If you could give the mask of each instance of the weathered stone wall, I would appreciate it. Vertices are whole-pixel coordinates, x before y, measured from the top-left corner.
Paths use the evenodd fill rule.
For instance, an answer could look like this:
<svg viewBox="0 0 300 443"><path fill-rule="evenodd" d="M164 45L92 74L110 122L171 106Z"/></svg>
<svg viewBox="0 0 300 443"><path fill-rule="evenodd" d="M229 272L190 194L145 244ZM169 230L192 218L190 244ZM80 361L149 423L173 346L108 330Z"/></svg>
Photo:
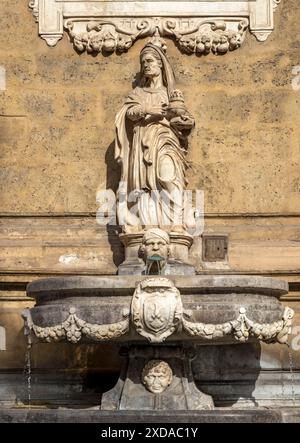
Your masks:
<svg viewBox="0 0 300 443"><path fill-rule="evenodd" d="M1 64L7 71L7 90L1 93L1 137L4 173L2 179L5 190L2 194L1 211L9 214L79 213L96 212L95 191L112 185L116 170L111 157L112 151L111 144L114 138L114 117L126 94L130 91L133 78L139 67L138 54L145 41L138 41L127 54L95 57L87 54L77 55L66 37L51 49L37 35L37 27L25 1L2 1L1 27L6 30L1 45ZM187 103L197 122L197 127L192 137L189 158L194 166L190 174L190 188L205 189L206 213L262 213L266 214L295 213L300 211L299 147L299 94L292 90L292 68L299 64L299 1L285 0L275 14L276 29L265 43L259 43L249 34L242 49L220 57L213 56L201 57L182 55L171 41L169 45L169 55L178 79L178 87L183 90Z"/></svg>
<svg viewBox="0 0 300 443"><path fill-rule="evenodd" d="M114 118L139 68L138 54L145 41L138 41L127 54L104 57L76 53L66 37L51 49L37 35L37 27L25 0L2 0L0 22L2 30L0 66L6 69L6 90L0 91L1 206L0 257L1 286L0 301L0 324L7 329L6 351L0 351L0 370L5 380L9 371L12 377L22 372L25 350L20 311L31 303L25 297L26 283L43 275L80 273L85 274L115 273L122 256L122 250L114 231L96 223L95 216L97 209L96 195L99 190L116 187L119 171L113 159ZM226 272L270 275L290 281L290 294L284 301L297 311L295 325L299 324L300 278L300 92L292 89L293 67L300 65L300 5L298 0L283 0L275 15L275 30L265 43L259 43L249 34L241 49L223 56L189 56L181 54L172 41L168 42L168 52L178 80L197 125L190 142L189 159L192 165L189 175L189 188L205 190L206 231L229 234L229 267ZM113 349L107 359L107 348L99 346L99 358L91 357L91 349L83 346L73 347L61 345L61 353L40 344L33 359L33 367L39 372L82 373L87 366L109 372L118 369L117 351ZM278 346L262 347L264 370L276 370L280 379L282 369L289 373L289 355ZM197 242L192 253L195 263L201 270ZM292 351L296 366L300 367L299 351Z"/></svg>

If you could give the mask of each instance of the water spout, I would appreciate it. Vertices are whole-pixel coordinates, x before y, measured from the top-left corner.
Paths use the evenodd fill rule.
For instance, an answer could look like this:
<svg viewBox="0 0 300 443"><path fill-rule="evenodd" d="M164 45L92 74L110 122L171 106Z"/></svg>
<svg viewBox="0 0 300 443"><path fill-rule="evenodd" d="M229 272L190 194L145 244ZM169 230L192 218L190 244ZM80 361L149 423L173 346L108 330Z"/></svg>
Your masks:
<svg viewBox="0 0 300 443"><path fill-rule="evenodd" d="M165 258L161 256L156 254L149 257L147 257L147 264L146 271L146 275L160 275L162 274L163 266L165 262Z"/></svg>

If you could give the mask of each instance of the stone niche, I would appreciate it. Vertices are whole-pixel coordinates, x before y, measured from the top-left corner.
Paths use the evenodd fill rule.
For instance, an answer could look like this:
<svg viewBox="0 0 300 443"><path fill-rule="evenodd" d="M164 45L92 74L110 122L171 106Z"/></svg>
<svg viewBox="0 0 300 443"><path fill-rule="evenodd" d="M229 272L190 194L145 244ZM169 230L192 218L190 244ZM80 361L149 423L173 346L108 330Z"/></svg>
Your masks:
<svg viewBox="0 0 300 443"><path fill-rule="evenodd" d="M112 0L108 1L98 0L30 0L29 5L38 24L39 36L44 39L49 46L55 46L62 37L64 30L68 33L70 40L77 51L95 53L106 52L125 52L132 46L137 39L150 36L173 38L182 52L201 54L209 53L220 54L236 49L242 45L248 30L260 41L265 41L274 28L274 11L281 0L198 0L190 2L185 0L173 1L138 1Z"/></svg>

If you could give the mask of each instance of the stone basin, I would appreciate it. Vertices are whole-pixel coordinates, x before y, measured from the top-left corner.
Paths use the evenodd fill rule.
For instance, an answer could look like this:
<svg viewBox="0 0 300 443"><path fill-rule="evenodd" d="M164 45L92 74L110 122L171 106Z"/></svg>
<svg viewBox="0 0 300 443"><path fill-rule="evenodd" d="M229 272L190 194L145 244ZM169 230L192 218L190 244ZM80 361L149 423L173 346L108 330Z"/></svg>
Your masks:
<svg viewBox="0 0 300 443"><path fill-rule="evenodd" d="M168 276L167 280L171 281L180 293L177 299L177 308L166 308L170 303L165 300L160 305L165 312L166 322L158 331L148 334L142 329L147 329L147 319L143 322L142 313L132 313L134 309L143 310L143 303L134 308L132 304L137 285L153 276L103 276L99 277L81 276L48 278L34 281L27 286L27 295L36 300L36 305L24 313L27 324L39 340L56 341L65 339L72 342L85 341L106 341L133 342L149 341L155 343L196 341L200 343L214 344L233 343L254 340L286 342L293 312L282 307L279 298L288 292L288 286L286 282L267 277L245 276L200 275L192 276ZM179 310L180 319L174 320L175 312Z"/></svg>
<svg viewBox="0 0 300 443"><path fill-rule="evenodd" d="M191 363L197 352L195 344L220 344L244 342L251 340L287 343L293 315L292 309L282 307L279 298L288 292L288 284L275 279L250 276L167 276L155 275L150 276L120 275L118 276L86 277L82 276L49 278L35 281L28 285L26 293L37 301L35 307L24 311L25 329L30 344L37 340L48 342L66 340L72 343L91 341L116 342L120 344L125 359L118 381L114 388L102 395L100 410L187 410L214 409L213 397L200 391L194 383Z"/></svg>

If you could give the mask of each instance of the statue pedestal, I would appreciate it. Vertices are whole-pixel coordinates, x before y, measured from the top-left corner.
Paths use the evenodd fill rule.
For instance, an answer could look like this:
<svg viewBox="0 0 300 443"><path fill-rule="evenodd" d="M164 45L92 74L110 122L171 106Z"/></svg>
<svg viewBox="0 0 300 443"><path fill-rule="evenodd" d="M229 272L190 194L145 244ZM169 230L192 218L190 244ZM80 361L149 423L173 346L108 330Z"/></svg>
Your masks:
<svg viewBox="0 0 300 443"><path fill-rule="evenodd" d="M191 359L195 357L195 353L193 348L186 348L176 346L132 346L122 349L123 356L127 357L122 369L119 380L114 388L103 395L101 403L101 410L194 410L210 410L214 407L212 398L198 390L194 382L193 375L191 369ZM163 392L151 392L144 384L143 376L145 372L145 367L148 363L155 361L160 362L173 370L168 385ZM153 382L155 384L155 376L151 375Z"/></svg>
<svg viewBox="0 0 300 443"><path fill-rule="evenodd" d="M193 242L193 237L186 233L173 233L169 233L170 239L170 258L165 270L164 275L195 275L195 270L193 266L189 264L188 255L189 250ZM120 234L120 239L124 245L125 249L125 261L118 267L118 275L143 275L145 272L145 265L143 261L139 256L139 248L141 247L144 234L144 232L136 232L138 233Z"/></svg>

